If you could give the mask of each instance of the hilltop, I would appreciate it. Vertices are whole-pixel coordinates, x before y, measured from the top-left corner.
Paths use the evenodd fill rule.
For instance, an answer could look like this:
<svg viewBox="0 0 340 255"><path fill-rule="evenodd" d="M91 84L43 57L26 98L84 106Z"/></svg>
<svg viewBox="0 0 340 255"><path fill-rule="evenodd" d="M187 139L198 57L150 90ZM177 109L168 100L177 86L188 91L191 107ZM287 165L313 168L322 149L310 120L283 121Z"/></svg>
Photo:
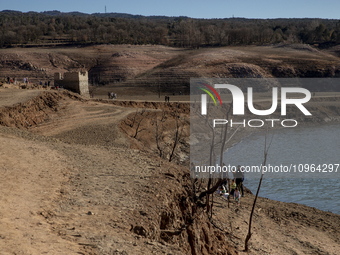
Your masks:
<svg viewBox="0 0 340 255"><path fill-rule="evenodd" d="M0 13L0 23L2 30L0 37L0 47L32 47L69 45L118 44L145 45L149 44L183 48L197 49L201 47L246 46L261 46L280 43L291 44L306 44L322 49L340 45L340 24L338 20L330 19L313 19L309 18L297 19L254 19L236 18L214 19L197 19L185 17L148 16L115 13L100 13L88 14L77 12L64 13L56 11L50 11L41 13L31 12L24 13L15 11L5 10Z"/></svg>

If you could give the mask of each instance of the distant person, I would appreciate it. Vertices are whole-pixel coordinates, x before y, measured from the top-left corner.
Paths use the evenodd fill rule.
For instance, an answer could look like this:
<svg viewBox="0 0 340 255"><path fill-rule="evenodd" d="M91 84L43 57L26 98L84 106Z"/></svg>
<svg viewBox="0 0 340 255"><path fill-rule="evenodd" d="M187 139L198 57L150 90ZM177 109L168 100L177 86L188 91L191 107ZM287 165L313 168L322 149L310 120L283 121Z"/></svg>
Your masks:
<svg viewBox="0 0 340 255"><path fill-rule="evenodd" d="M221 185L217 191L217 194L224 197L224 198L228 198L228 194L229 195L226 191Z"/></svg>
<svg viewBox="0 0 340 255"><path fill-rule="evenodd" d="M50 79L48 82L48 88L50 85Z"/></svg>
<svg viewBox="0 0 340 255"><path fill-rule="evenodd" d="M111 95L109 91L108 93L108 98L109 100Z"/></svg>
<svg viewBox="0 0 340 255"><path fill-rule="evenodd" d="M239 164L237 170L235 174L236 180L236 186L240 188L242 196L243 198L244 196L243 182L244 180L244 170Z"/></svg>
<svg viewBox="0 0 340 255"><path fill-rule="evenodd" d="M234 179L233 178L230 188L230 195L234 195L234 193L236 189L237 185L236 187L236 183Z"/></svg>
<svg viewBox="0 0 340 255"><path fill-rule="evenodd" d="M233 196L235 200L236 201L238 206L239 206L240 202L240 193L238 188L236 188Z"/></svg>
<svg viewBox="0 0 340 255"><path fill-rule="evenodd" d="M39 81L39 85L42 85L42 81Z"/></svg>
<svg viewBox="0 0 340 255"><path fill-rule="evenodd" d="M227 186L228 188L228 180L226 179L225 178L221 184L222 187L226 190L228 190Z"/></svg>
<svg viewBox="0 0 340 255"><path fill-rule="evenodd" d="M221 196L222 194L223 188L220 186L216 192L217 192L217 194Z"/></svg>

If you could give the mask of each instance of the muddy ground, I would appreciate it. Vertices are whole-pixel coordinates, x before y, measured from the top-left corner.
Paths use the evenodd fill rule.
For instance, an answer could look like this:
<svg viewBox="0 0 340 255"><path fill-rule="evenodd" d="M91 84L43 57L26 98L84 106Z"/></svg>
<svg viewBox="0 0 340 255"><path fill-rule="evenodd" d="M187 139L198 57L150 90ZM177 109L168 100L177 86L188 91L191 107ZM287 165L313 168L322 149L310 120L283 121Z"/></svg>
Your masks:
<svg viewBox="0 0 340 255"><path fill-rule="evenodd" d="M187 164L183 159L187 149L184 138L173 163L159 157L153 141L155 116L161 117L165 112L168 123L165 127L164 138L168 137L169 144L173 135L174 121L171 112L178 111L184 124L188 116L189 105L131 102L117 102L85 99L69 92L8 89L0 89L0 97L7 99L0 109L0 166L2 191L0 195L0 254L243 254L244 245L253 195L248 192L239 207L233 202L228 209L226 200L216 196L213 217L210 221L203 208L195 207L190 198L191 181ZM259 198L255 213L249 254L337 254L340 247L340 216L298 204L285 203ZM134 138L135 125L130 125L137 110L141 114L142 108L146 109L141 132ZM336 115L339 101L326 99L329 105L335 105L322 110L328 116ZM241 133L237 139L243 138Z"/></svg>

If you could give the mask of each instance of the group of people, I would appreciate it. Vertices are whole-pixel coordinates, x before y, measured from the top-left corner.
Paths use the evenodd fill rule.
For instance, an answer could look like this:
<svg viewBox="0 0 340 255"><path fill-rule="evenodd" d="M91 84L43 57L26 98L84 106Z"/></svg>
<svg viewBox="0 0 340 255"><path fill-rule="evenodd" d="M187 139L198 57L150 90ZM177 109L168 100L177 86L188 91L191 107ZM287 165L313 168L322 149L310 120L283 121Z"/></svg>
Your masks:
<svg viewBox="0 0 340 255"><path fill-rule="evenodd" d="M43 85L46 89L47 85L49 87L51 82L50 79L49 81L45 81L44 83L41 81L39 81L39 85Z"/></svg>
<svg viewBox="0 0 340 255"><path fill-rule="evenodd" d="M24 85L31 84L31 81L26 77L24 77L23 80Z"/></svg>
<svg viewBox="0 0 340 255"><path fill-rule="evenodd" d="M14 82L15 86L17 84L17 80L15 77L14 79L10 77L6 77L5 80L7 84L13 84Z"/></svg>
<svg viewBox="0 0 340 255"><path fill-rule="evenodd" d="M228 190L228 179L225 179L220 186L217 192L220 195L226 197L224 198L228 198L229 195L233 197L238 205L240 204L240 198L245 196L244 195L244 190L243 186L244 176L244 171L241 167L240 164L237 168L236 172L233 172L234 177L231 181L229 193Z"/></svg>
<svg viewBox="0 0 340 255"><path fill-rule="evenodd" d="M5 79L6 83L11 84L17 85L17 78L5 77ZM31 84L31 80L28 79L30 78L24 77L23 79L23 83L24 85L28 85ZM50 81L45 81L44 83L41 81L39 81L39 85L44 85L44 87L50 86L51 81L49 80Z"/></svg>
<svg viewBox="0 0 340 255"><path fill-rule="evenodd" d="M21 82L18 82L17 78L14 77L14 78L8 76L6 78L5 76L5 81L7 84L11 84L18 85L16 84ZM31 84L31 81L26 77L24 77L23 80L23 84L26 85Z"/></svg>
<svg viewBox="0 0 340 255"><path fill-rule="evenodd" d="M112 93L108 92L108 99L117 99L117 94L112 92L110 92Z"/></svg>

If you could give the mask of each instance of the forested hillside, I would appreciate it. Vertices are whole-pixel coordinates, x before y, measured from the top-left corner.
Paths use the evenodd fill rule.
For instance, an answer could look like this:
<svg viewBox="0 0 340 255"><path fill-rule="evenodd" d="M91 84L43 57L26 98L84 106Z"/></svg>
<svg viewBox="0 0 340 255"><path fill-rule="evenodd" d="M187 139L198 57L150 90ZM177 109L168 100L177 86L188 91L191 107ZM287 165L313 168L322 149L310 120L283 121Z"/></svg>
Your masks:
<svg viewBox="0 0 340 255"><path fill-rule="evenodd" d="M324 19L250 19L238 18L216 19L194 19L186 17L145 16L114 13L102 14L86 14L77 12L69 13L62 13L58 11L53 11L41 13L31 12L24 13L15 11L1 11L0 16L0 47L37 45L44 44L123 44L154 44L181 47L193 47L237 45L259 45L284 42L291 43L318 44L322 46L332 45L340 43L340 21Z"/></svg>

